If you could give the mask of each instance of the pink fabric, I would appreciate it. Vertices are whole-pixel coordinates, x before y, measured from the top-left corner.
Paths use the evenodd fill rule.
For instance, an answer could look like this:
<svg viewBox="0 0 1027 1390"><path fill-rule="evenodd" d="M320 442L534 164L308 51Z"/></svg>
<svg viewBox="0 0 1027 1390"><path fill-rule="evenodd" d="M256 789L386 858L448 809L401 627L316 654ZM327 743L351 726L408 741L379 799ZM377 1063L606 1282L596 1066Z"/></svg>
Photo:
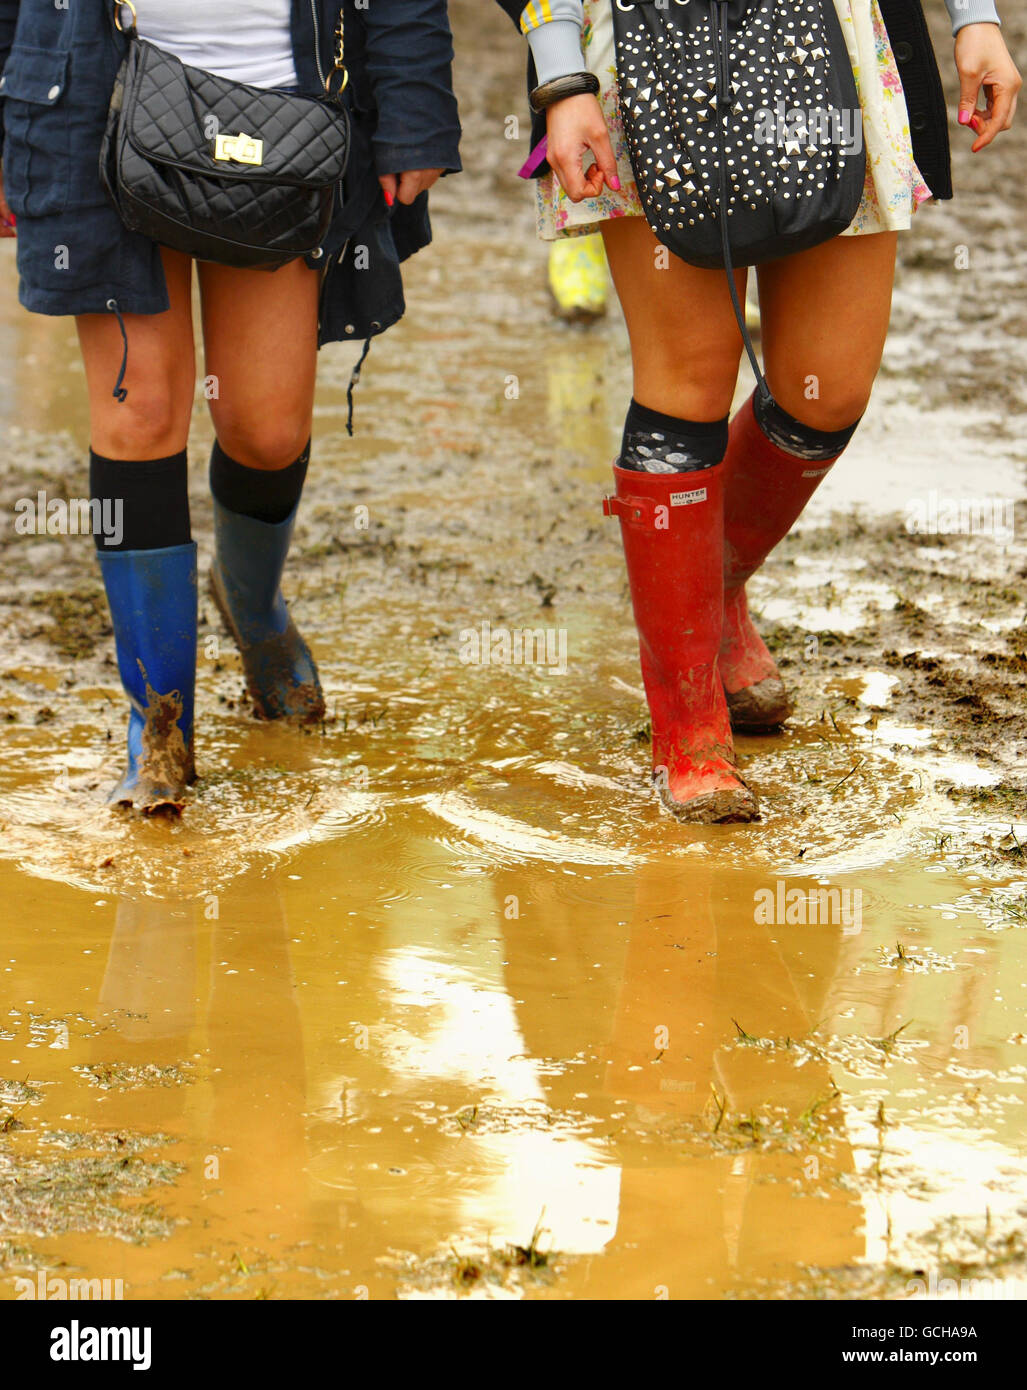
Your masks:
<svg viewBox="0 0 1027 1390"><path fill-rule="evenodd" d="M527 160L518 172L518 176L526 179L532 177L539 166L547 156L547 136L544 136L531 152Z"/></svg>

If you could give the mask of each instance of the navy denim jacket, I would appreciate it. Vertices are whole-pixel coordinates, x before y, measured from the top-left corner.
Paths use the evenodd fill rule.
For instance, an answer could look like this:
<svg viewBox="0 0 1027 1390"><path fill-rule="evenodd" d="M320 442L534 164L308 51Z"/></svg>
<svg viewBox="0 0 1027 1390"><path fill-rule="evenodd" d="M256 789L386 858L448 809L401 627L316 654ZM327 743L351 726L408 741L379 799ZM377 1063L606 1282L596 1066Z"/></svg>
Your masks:
<svg viewBox="0 0 1027 1390"><path fill-rule="evenodd" d="M0 0L0 128L3 134L3 174L8 201L18 220L19 295L27 309L52 314L103 312L112 298L123 313L153 313L169 307L158 247L124 228L99 185L98 160L109 97L125 45L111 24L112 0ZM341 0L345 19L345 60L351 77L347 93L353 129L353 145L345 182L345 200L333 221L322 259L321 341L367 337L395 323L404 309L399 262L430 241L426 193L411 206L386 210L376 176L420 167L459 171L459 120L451 83L452 43L444 0ZM300 90L316 95L331 64L340 0L290 0L293 50ZM355 268L353 250L366 245L366 257ZM147 0L136 0L141 14Z"/></svg>

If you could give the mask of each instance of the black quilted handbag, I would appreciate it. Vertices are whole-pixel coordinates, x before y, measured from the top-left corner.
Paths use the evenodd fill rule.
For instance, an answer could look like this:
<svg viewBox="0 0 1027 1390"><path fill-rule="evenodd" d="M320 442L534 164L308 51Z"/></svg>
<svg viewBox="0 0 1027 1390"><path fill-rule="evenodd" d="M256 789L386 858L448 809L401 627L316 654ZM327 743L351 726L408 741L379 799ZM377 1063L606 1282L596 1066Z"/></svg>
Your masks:
<svg viewBox="0 0 1027 1390"><path fill-rule="evenodd" d="M337 61L327 79L325 98L284 93L242 84L190 66L138 36L133 6L115 5L115 25L130 42L114 86L100 156L100 179L126 226L159 243L199 259L232 266L273 269L299 257L317 253L330 224L350 148L349 116L340 98L345 83L339 19ZM122 30L120 11L131 10L131 27ZM336 92L330 93L333 76L340 77Z"/></svg>

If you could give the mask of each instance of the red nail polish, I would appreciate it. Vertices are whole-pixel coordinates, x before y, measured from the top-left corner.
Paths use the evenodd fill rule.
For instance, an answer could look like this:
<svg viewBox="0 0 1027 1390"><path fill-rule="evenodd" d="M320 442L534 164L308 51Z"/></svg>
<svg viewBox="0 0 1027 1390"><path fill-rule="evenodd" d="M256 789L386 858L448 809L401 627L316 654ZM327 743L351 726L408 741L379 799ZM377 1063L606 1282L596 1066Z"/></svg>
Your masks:
<svg viewBox="0 0 1027 1390"><path fill-rule="evenodd" d="M395 199L394 194L387 190L383 190L385 199L387 206L391 207L394 205Z"/></svg>
<svg viewBox="0 0 1027 1390"><path fill-rule="evenodd" d="M962 125L969 125L971 122L971 113L966 110L960 110L958 114L958 122Z"/></svg>
<svg viewBox="0 0 1027 1390"><path fill-rule="evenodd" d="M621 191L621 183L618 176L614 175L610 180L610 187L615 191Z"/></svg>

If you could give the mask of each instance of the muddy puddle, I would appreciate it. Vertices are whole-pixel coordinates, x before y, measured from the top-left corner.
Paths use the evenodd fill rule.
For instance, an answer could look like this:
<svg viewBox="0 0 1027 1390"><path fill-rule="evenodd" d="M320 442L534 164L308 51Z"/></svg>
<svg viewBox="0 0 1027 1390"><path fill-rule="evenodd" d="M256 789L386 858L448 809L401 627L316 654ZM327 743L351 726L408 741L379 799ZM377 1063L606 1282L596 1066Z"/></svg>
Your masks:
<svg viewBox="0 0 1027 1390"><path fill-rule="evenodd" d="M1023 286L1013 274L1021 214L995 192L1023 161L1025 135L1010 138L989 171L961 156L962 202L930 211L905 245L892 340L875 402L847 457L753 587L753 599L800 704L786 735L739 740L739 756L765 807L756 827L681 828L658 812L647 789L648 734L618 542L598 510L630 385L620 316L582 332L551 321L527 191L509 178L526 146L504 138L506 115L523 112L521 55L500 16L454 3L468 167L435 198L436 245L410 268L408 319L373 348L356 395L356 438L345 437L349 348L324 353L313 456L287 592L321 666L329 713L313 732L265 728L249 717L236 655L202 596L197 789L180 824L119 819L102 805L117 770L125 717L89 538L2 535L0 1091L0 1298L104 1279L126 1298L539 1298L1022 1297L1027 1290L1027 812L1024 711L1027 676L1027 544L1017 530L930 531L940 501L989 497L1025 516ZM85 494L87 424L71 323L21 313L7 245L0 274L0 499ZM198 401L192 449L194 527L205 563L212 541L204 474L211 427ZM545 661L481 661L521 629L543 630ZM972 275L952 269L956 245L971 245Z"/></svg>

